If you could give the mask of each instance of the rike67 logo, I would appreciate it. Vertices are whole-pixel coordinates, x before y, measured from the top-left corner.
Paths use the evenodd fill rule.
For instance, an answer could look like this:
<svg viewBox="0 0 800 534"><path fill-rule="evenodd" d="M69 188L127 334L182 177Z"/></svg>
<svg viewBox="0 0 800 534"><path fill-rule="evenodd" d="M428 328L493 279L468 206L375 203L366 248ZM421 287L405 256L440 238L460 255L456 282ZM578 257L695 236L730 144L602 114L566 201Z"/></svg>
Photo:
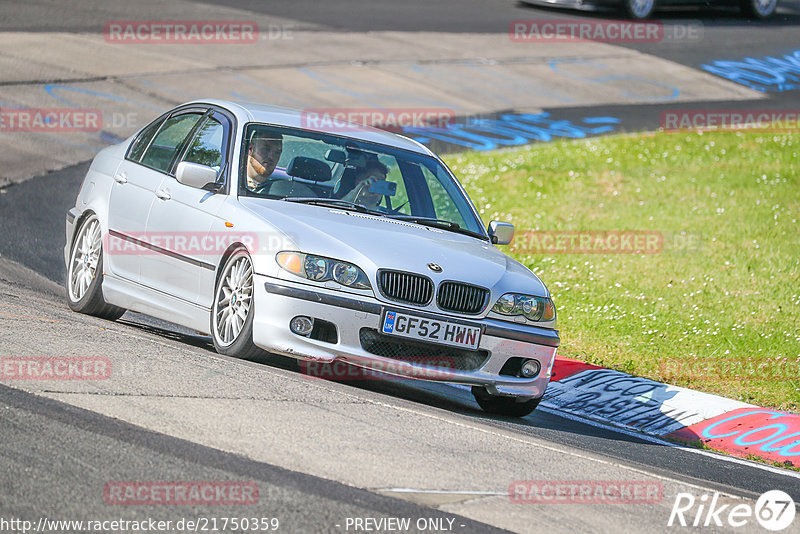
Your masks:
<svg viewBox="0 0 800 534"><path fill-rule="evenodd" d="M792 498L785 492L778 490L772 490L766 492L759 497L754 506L748 503L733 504L729 503L724 504L720 503L720 494L716 492L710 498L708 494L703 494L699 499L689 493L678 493L666 526L719 527L727 526L736 528L752 524L754 519L764 529L776 532L787 529L793 522L796 514L795 504Z"/></svg>

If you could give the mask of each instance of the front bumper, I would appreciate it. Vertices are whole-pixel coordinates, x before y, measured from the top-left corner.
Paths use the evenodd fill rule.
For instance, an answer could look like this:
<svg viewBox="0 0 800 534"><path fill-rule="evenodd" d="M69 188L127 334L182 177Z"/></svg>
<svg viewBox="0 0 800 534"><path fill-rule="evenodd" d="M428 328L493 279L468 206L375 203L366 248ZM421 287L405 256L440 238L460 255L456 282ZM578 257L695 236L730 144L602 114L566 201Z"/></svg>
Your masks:
<svg viewBox="0 0 800 534"><path fill-rule="evenodd" d="M81 214L81 213L75 206L66 213L66 226L65 224L66 237L65 246L63 250L65 264L69 269L69 261L72 245L76 223Z"/></svg>
<svg viewBox="0 0 800 534"><path fill-rule="evenodd" d="M488 358L475 370L463 370L446 367L434 367L376 355L363 349L359 333L362 328L380 329L380 323L384 310L389 309L429 317L430 313L399 305L383 303L374 298L264 276L255 275L255 310L253 333L254 344L268 351L306 360L331 363L338 360L360 367L417 379L483 386L490 394L537 398L543 395L549 382L559 341L557 331L492 319L469 319L441 314L433 316L442 320L462 322L481 327L483 332L478 349L488 352ZM289 330L289 321L299 314L331 322L337 327L338 341L331 343L297 335ZM509 358L538 359L542 370L538 376L531 379L502 375L500 371Z"/></svg>

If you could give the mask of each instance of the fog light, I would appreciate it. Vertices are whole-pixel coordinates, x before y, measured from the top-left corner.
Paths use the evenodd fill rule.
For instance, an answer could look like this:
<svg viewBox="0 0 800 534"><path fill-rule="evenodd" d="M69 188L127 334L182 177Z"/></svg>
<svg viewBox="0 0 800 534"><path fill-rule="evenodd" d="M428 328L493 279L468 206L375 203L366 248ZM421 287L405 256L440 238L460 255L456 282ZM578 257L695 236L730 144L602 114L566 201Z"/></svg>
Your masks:
<svg viewBox="0 0 800 534"><path fill-rule="evenodd" d="M304 316L298 316L293 318L290 322L290 330L294 333L298 335L304 336L308 336L311 332L313 328L314 322L311 318Z"/></svg>
<svg viewBox="0 0 800 534"><path fill-rule="evenodd" d="M531 378L536 377L539 373L541 369L540 363L536 360L531 359L524 361L521 367L520 372L521 376L527 378Z"/></svg>

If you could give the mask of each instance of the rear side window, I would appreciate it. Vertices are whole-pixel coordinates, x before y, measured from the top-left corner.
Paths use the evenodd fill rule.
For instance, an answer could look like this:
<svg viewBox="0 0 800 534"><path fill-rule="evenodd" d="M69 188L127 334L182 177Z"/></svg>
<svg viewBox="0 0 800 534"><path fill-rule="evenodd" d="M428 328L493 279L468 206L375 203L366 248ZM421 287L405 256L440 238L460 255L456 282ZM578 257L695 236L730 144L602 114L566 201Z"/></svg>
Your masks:
<svg viewBox="0 0 800 534"><path fill-rule="evenodd" d="M128 157L131 161L139 162L145 150L155 134L164 121L164 119L154 122L146 127L134 141L131 147Z"/></svg>
<svg viewBox="0 0 800 534"><path fill-rule="evenodd" d="M191 113L171 117L166 120L145 151L140 161L143 164L163 172L168 172L172 163L187 137L203 115Z"/></svg>

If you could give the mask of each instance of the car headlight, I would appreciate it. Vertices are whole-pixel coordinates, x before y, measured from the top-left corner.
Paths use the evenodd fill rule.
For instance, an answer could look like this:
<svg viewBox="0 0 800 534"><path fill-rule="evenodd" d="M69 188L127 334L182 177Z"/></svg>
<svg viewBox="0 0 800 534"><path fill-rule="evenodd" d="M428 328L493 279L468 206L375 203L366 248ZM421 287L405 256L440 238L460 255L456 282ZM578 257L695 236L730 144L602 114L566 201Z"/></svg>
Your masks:
<svg viewBox="0 0 800 534"><path fill-rule="evenodd" d="M330 270L328 261L323 258L312 256L306 256L304 263L304 271L307 278L314 281L323 281L330 279L329 272Z"/></svg>
<svg viewBox="0 0 800 534"><path fill-rule="evenodd" d="M555 309L551 299L521 294L511 293L507 293L499 298L492 309L496 313L508 316L517 316L522 315L529 320L533 322L546 322L555 319Z"/></svg>
<svg viewBox="0 0 800 534"><path fill-rule="evenodd" d="M360 269L353 265L342 262L338 262L333 265L332 276L335 281L346 286L352 286L357 280L360 274Z"/></svg>
<svg viewBox="0 0 800 534"><path fill-rule="evenodd" d="M281 268L300 277L317 282L322 282L333 280L344 286L357 289L372 289L365 273L358 266L339 260L291 251L283 251L276 254L276 259Z"/></svg>

